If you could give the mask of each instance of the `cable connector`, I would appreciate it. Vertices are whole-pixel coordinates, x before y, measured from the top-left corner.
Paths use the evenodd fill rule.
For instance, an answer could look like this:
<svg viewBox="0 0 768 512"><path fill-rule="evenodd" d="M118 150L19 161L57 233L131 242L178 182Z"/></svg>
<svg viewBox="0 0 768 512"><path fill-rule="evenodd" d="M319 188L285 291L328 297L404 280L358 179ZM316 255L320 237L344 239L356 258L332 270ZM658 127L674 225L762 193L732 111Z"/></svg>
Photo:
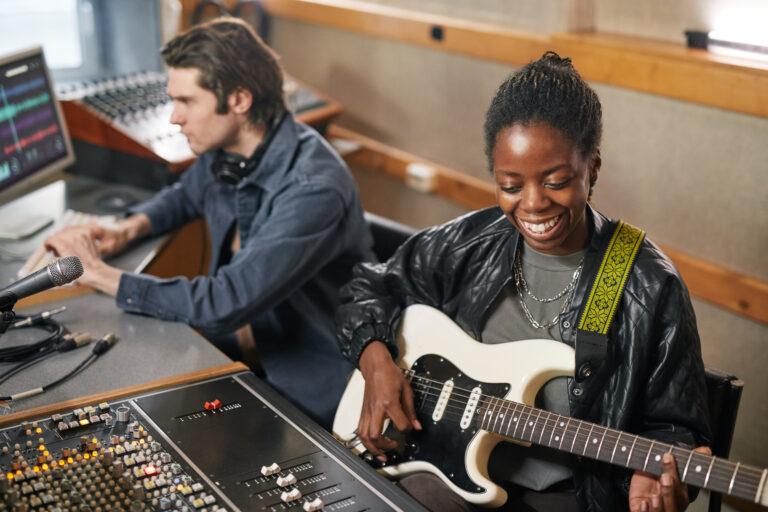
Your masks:
<svg viewBox="0 0 768 512"><path fill-rule="evenodd" d="M107 333L98 341L91 352L96 355L101 355L111 348L117 340L116 334L112 333Z"/></svg>
<svg viewBox="0 0 768 512"><path fill-rule="evenodd" d="M45 388L39 387L37 388L31 389L23 392L17 393L8 397L11 400L17 400L28 397L43 393Z"/></svg>
<svg viewBox="0 0 768 512"><path fill-rule="evenodd" d="M57 345L57 350L61 352L75 349L88 344L92 341L91 333L85 332L68 333L62 337L62 342Z"/></svg>
<svg viewBox="0 0 768 512"><path fill-rule="evenodd" d="M28 317L13 324L13 328L17 328L27 326L36 325L41 323L45 320L56 314L60 313L66 310L66 306L62 306L51 311L45 311Z"/></svg>

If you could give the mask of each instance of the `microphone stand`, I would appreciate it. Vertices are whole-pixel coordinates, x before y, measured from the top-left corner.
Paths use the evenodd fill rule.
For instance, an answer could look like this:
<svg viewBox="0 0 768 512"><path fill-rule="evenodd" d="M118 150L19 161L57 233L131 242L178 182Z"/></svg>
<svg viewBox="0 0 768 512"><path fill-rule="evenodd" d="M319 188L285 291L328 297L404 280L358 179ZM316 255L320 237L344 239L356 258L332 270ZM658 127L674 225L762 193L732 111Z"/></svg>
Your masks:
<svg viewBox="0 0 768 512"><path fill-rule="evenodd" d="M4 295L0 297L0 337L15 320L15 313L12 309L16 302L16 300Z"/></svg>
<svg viewBox="0 0 768 512"><path fill-rule="evenodd" d="M15 313L10 307L6 310L0 311L1 314L0 319L0 336L5 333L8 327L14 322L15 318Z"/></svg>

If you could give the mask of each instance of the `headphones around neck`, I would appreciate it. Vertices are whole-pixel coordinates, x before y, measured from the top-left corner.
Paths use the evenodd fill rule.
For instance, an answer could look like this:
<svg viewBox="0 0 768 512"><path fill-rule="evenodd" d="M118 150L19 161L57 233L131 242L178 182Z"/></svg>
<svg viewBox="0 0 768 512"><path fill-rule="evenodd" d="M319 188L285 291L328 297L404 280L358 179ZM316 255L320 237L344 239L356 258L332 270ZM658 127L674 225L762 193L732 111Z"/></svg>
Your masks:
<svg viewBox="0 0 768 512"><path fill-rule="evenodd" d="M217 181L230 185L236 186L251 173L261 159L257 158L246 158L240 155L232 154L220 150L211 166L211 168Z"/></svg>
<svg viewBox="0 0 768 512"><path fill-rule="evenodd" d="M247 158L238 154L228 153L219 148L214 161L211 165L211 169L217 181L230 185L236 186L247 177L258 166L271 143L282 121L286 116L285 112L284 114L267 123L268 127L261 141L251 156Z"/></svg>

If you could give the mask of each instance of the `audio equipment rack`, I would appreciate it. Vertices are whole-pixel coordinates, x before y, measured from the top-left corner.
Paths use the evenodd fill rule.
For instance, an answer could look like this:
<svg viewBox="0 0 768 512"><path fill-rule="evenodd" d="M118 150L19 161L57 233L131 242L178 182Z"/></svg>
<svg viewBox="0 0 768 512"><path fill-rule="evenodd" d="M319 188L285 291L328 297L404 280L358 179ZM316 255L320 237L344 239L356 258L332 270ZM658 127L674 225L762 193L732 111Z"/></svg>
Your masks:
<svg viewBox="0 0 768 512"><path fill-rule="evenodd" d="M183 512L240 511L422 511L421 506L375 471L238 362L211 369L128 389L10 415L0 419L0 510L22 512L38 510L116 511L171 510Z"/></svg>

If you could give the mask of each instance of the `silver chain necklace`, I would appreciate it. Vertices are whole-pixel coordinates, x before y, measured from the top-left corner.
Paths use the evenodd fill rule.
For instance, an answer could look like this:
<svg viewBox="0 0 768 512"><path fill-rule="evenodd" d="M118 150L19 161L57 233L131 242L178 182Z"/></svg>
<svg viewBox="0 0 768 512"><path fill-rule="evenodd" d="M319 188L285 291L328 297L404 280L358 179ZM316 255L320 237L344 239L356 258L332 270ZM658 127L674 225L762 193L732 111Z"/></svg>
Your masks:
<svg viewBox="0 0 768 512"><path fill-rule="evenodd" d="M524 314L531 325L536 329L548 329L558 324L560 318L568 308L572 300L576 285L582 269L583 263L583 256L580 261L578 267L574 272L572 279L564 289L552 298L541 299L532 293L529 288L523 274L521 256L522 251L518 248L513 266L513 272L518 298ZM534 300L541 303L549 303L559 299L565 296L562 309L552 320L541 323L534 319L525 302L524 297L526 293L529 296Z"/></svg>

